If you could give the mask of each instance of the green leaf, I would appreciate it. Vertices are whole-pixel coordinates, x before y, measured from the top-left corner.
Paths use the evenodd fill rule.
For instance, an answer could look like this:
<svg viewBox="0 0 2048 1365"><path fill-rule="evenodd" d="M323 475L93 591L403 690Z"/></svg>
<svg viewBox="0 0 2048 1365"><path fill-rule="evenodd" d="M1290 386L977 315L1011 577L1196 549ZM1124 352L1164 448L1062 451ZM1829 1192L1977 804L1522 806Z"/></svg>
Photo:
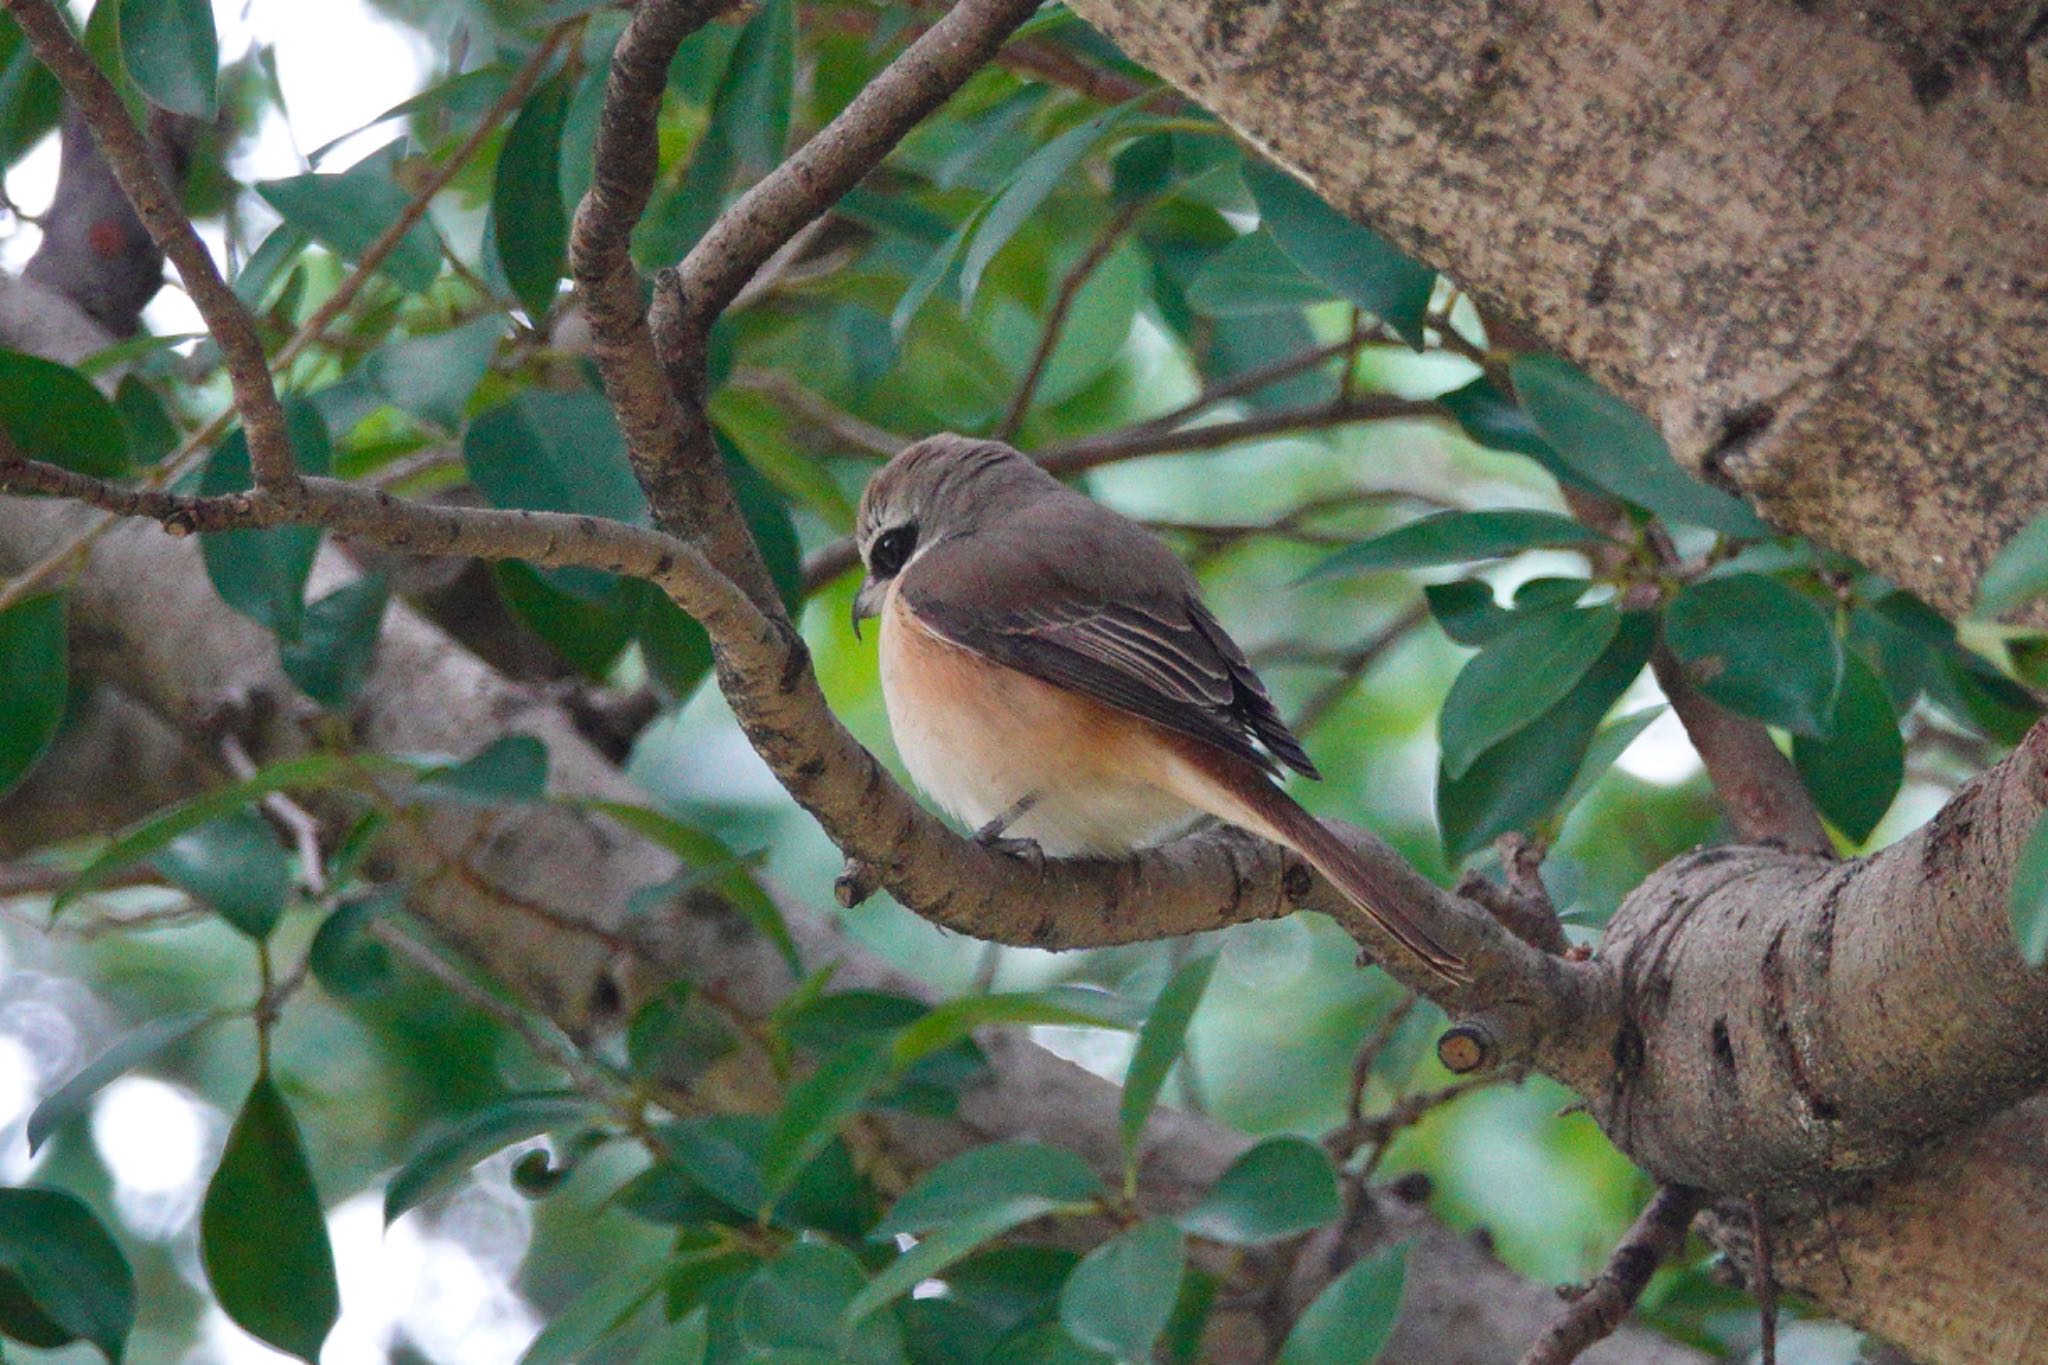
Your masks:
<svg viewBox="0 0 2048 1365"><path fill-rule="evenodd" d="M0 425L21 455L94 477L117 478L130 468L129 438L117 408L77 371L43 358L0 349Z"/></svg>
<svg viewBox="0 0 2048 1365"><path fill-rule="evenodd" d="M1447 855L1454 862L1506 830L1530 830L1550 815L1572 786L1603 718L1636 678L1649 657L1655 638L1654 618L1648 613L1627 613L1610 647L1572 690L1536 723L1526 726L1481 755L1461 778L1452 779L1439 768L1437 791L1438 816Z"/></svg>
<svg viewBox="0 0 2048 1365"><path fill-rule="evenodd" d="M1134 1172L1139 1142L1146 1122L1172 1066L1184 1050L1188 1027L1216 966L1216 954L1210 953L1189 959L1166 983L1141 1029L1120 1097L1120 1131L1128 1178Z"/></svg>
<svg viewBox="0 0 2048 1365"><path fill-rule="evenodd" d="M496 507L590 514L638 524L647 522L644 497L627 462L625 444L606 399L593 392L530 391L475 418L465 432L463 456L470 478Z"/></svg>
<svg viewBox="0 0 2048 1365"><path fill-rule="evenodd" d="M1807 736L1823 736L1833 715L1844 668L1842 643L1827 612L1813 600L1773 579L1756 574L1740 574L1688 584L1671 602L1665 616L1665 638L1692 682L1712 699L1741 714Z"/></svg>
<svg viewBox="0 0 2048 1365"><path fill-rule="evenodd" d="M371 674L383 615L389 596L389 585L382 576L373 574L344 585L306 607L298 639L280 643L280 660L285 674L308 696L328 708L343 708L353 701Z"/></svg>
<svg viewBox="0 0 2048 1365"><path fill-rule="evenodd" d="M1489 643L1459 672L1441 709L1439 724L1444 770L1452 779L1462 776L1482 753L1533 722L1564 698L1603 654L1619 630L1623 614L1612 605L1591 608L1541 611L1516 622Z"/></svg>
<svg viewBox="0 0 2048 1365"><path fill-rule="evenodd" d="M561 194L560 167L562 133L570 95L566 70L541 85L530 95L509 131L498 160L491 206L498 257L506 278L530 318L543 320L553 303L565 262L569 225Z"/></svg>
<svg viewBox="0 0 2048 1365"><path fill-rule="evenodd" d="M116 1365L121 1361L137 1314L133 1272L114 1238L86 1204L66 1191L34 1188L0 1188L0 1328L18 1337L16 1313L43 1330L37 1345L56 1346L82 1339L93 1343Z"/></svg>
<svg viewBox="0 0 2048 1365"><path fill-rule="evenodd" d="M164 810L128 828L85 865L53 901L53 915L121 869L156 854L181 835L274 792L295 788L318 789L352 785L370 774L411 772L406 764L370 755L317 755L275 762L247 778Z"/></svg>
<svg viewBox="0 0 2048 1365"><path fill-rule="evenodd" d="M295 1119L271 1079L259 1075L229 1133L219 1164L207 1190L200 1214L200 1245L207 1278L222 1309L237 1325L268 1344L310 1363L315 1361L339 1314L339 1293L325 1219Z"/></svg>
<svg viewBox="0 0 2048 1365"><path fill-rule="evenodd" d="M43 755L62 722L68 690L68 644L64 598L54 593L28 597L0 613L0 795L17 786Z"/></svg>
<svg viewBox="0 0 2048 1365"><path fill-rule="evenodd" d="M0 25L0 165L12 166L57 123L63 97L55 78L36 57L16 24Z"/></svg>
<svg viewBox="0 0 2048 1365"><path fill-rule="evenodd" d="M1432 615L1448 638L1458 643L1473 646L1483 645L1515 623L1515 613L1498 605L1492 585L1484 580L1470 579L1427 585L1423 591Z"/></svg>
<svg viewBox="0 0 2048 1365"><path fill-rule="evenodd" d="M387 1225L412 1209L452 1187L477 1164L500 1150L552 1130L588 1119L596 1107L588 1097L563 1092L512 1096L495 1102L455 1124L438 1130L414 1151L390 1180L384 1194L384 1217Z"/></svg>
<svg viewBox="0 0 2048 1365"><path fill-rule="evenodd" d="M404 149L403 139L367 157L340 175L309 174L256 184L257 191L285 220L346 260L355 262L407 208L413 196L404 188L396 171ZM381 265L381 272L407 291L418 293L430 288L440 271L441 243L428 219L415 223Z"/></svg>
<svg viewBox="0 0 2048 1365"><path fill-rule="evenodd" d="M494 741L463 762L425 772L414 791L420 798L480 806L529 803L544 799L550 761L544 742L530 735L509 735Z"/></svg>
<svg viewBox="0 0 2048 1365"><path fill-rule="evenodd" d="M1560 813L1571 810L1612 766L1640 734L1664 714L1669 707L1657 703L1603 725L1593 738L1569 788L1556 805Z"/></svg>
<svg viewBox="0 0 2048 1365"><path fill-rule="evenodd" d="M389 949L366 932L371 920L403 903L403 890L395 886L345 901L323 921L308 947L308 965L316 981L338 999L360 997L381 988L391 975Z"/></svg>
<svg viewBox="0 0 2048 1365"><path fill-rule="evenodd" d="M2027 523L2005 544L1987 567L1979 583L1974 614L1992 619L2004 616L2048 592L2048 515Z"/></svg>
<svg viewBox="0 0 2048 1365"><path fill-rule="evenodd" d="M1301 1233L1335 1219L1342 1210L1334 1164L1320 1144L1298 1137L1283 1136L1266 1139L1237 1159L1197 1204L1178 1217L1180 1228L1190 1235L1235 1245L1256 1245Z"/></svg>
<svg viewBox="0 0 2048 1365"><path fill-rule="evenodd" d="M677 981L636 1010L628 1024L626 1042L628 1068L635 1077L651 1080L667 1079L675 1083L687 1083L719 1058L733 1051L737 1042L718 1014L700 1000L694 987L687 981Z"/></svg>
<svg viewBox="0 0 2048 1365"><path fill-rule="evenodd" d="M1313 278L1372 315L1419 351L1423 344L1423 322L1434 286L1435 272L1402 254L1377 233L1340 213L1291 175L1266 165L1247 163L1242 173L1258 206L1263 225L1282 250Z"/></svg>
<svg viewBox="0 0 2048 1365"><path fill-rule="evenodd" d="M1186 302L1195 310L1211 317L1232 317L1295 310L1330 299L1333 292L1308 276L1279 246L1270 231L1261 229L1237 238L1215 253L1198 269L1186 288Z"/></svg>
<svg viewBox="0 0 2048 1365"><path fill-rule="evenodd" d="M1024 1141L1011 1141L970 1149L932 1169L899 1199L871 1236L881 1242L903 1234L925 1234L995 1204L1019 1201L1038 1201L1047 1209L1087 1203L1103 1194L1102 1184L1082 1158L1065 1149Z"/></svg>
<svg viewBox="0 0 2048 1365"><path fill-rule="evenodd" d="M653 1301L661 1288L666 1265L659 1259L623 1270L599 1274L587 1289L565 1308L556 1313L519 1358L519 1365L578 1365L591 1359L594 1349L632 1321Z"/></svg>
<svg viewBox="0 0 2048 1365"><path fill-rule="evenodd" d="M799 446L799 436L805 425L762 393L728 384L712 397L710 409L714 422L736 452L783 495L809 508L835 531L843 534L851 532L856 511L823 462Z"/></svg>
<svg viewBox="0 0 2048 1365"><path fill-rule="evenodd" d="M123 65L134 82L160 107L204 121L214 120L217 108L216 88L219 53L211 0L120 0L118 30Z"/></svg>
<svg viewBox="0 0 2048 1365"><path fill-rule="evenodd" d="M469 399L488 372L506 327L502 315L494 314L463 326L392 342L372 353L364 362L361 373L375 391L394 406L452 432L460 428Z"/></svg>
<svg viewBox="0 0 2048 1365"><path fill-rule="evenodd" d="M192 1011L165 1016L150 1022L119 1039L38 1104L28 1117L25 1132L27 1146L31 1155L56 1131L85 1112L94 1096L107 1085L222 1015L209 1011Z"/></svg>
<svg viewBox="0 0 2048 1365"><path fill-rule="evenodd" d="M1570 518L1547 512L1528 510L1445 512L1430 515L1340 551L1320 563L1306 576L1310 579L1352 575L1364 572L1458 563L1509 556L1533 548L1574 546L1605 542L1606 538Z"/></svg>
<svg viewBox="0 0 2048 1365"><path fill-rule="evenodd" d="M671 851L695 873L719 875L709 883L778 949L794 976L803 976L802 960L779 906L763 887L748 863L719 839L652 808L620 802L585 800L576 803L583 808L601 812L631 831Z"/></svg>
<svg viewBox="0 0 2048 1365"><path fill-rule="evenodd" d="M709 1347L708 1310L700 1305L657 1331L635 1359L635 1365L704 1365Z"/></svg>
<svg viewBox="0 0 2048 1365"><path fill-rule="evenodd" d="M1645 418L1566 361L1547 355L1524 355L1511 362L1510 375L1517 394L1539 430L1563 461L1590 483L1669 520L1701 526L1733 536L1752 537L1768 535L1770 531L1740 499L1697 481L1674 461L1660 431Z"/></svg>
<svg viewBox="0 0 2048 1365"><path fill-rule="evenodd" d="M856 1324L845 1319L844 1310L867 1282L860 1262L842 1248L818 1243L798 1243L755 1273L742 1290L737 1302L737 1321L741 1340L758 1351L807 1353L801 1358L843 1365L888 1365L905 1360L900 1330L890 1315L869 1316Z"/></svg>
<svg viewBox="0 0 2048 1365"><path fill-rule="evenodd" d="M794 75L795 15L791 0L768 0L740 31L712 101L709 121L692 154L680 187L647 214L635 235L634 254L640 261L669 264L689 250L719 212L726 187L736 170L756 179L780 161L787 140Z"/></svg>
<svg viewBox="0 0 2048 1365"><path fill-rule="evenodd" d="M288 223L280 223L268 233L243 263L233 282L233 289L238 299L253 310L264 306L273 286L311 242L310 234Z"/></svg>
<svg viewBox="0 0 2048 1365"><path fill-rule="evenodd" d="M206 532L199 537L209 580L227 605L288 641L297 637L304 618L304 593L322 533L314 527L281 526ZM325 475L331 470L327 428L317 409L305 401L286 401L286 434L301 475ZM243 492L253 483L246 434L239 429L228 435L214 451L201 474L199 492L206 497Z"/></svg>
<svg viewBox="0 0 2048 1365"><path fill-rule="evenodd" d="M968 1037L978 1028L998 1023L1115 1028L1131 1028L1139 1021L1132 1019L1128 1001L1104 991L1064 986L1040 991L980 994L957 997L930 1009L898 1036L895 1047L898 1064L903 1066Z"/></svg>
<svg viewBox="0 0 2048 1365"><path fill-rule="evenodd" d="M856 1038L821 1058L814 1071L788 1088L762 1159L761 1175L771 1194L780 1195L835 1135L839 1125L859 1109L891 1073L893 1058L887 1038Z"/></svg>
<svg viewBox="0 0 2048 1365"><path fill-rule="evenodd" d="M1897 715L1878 675L1857 654L1847 652L1834 714L1825 740L1795 734L1792 744L1793 761L1821 811L1852 843L1863 844L1883 818L1902 785L1906 753Z"/></svg>
<svg viewBox="0 0 2048 1365"><path fill-rule="evenodd" d="M1329 1284L1299 1317L1281 1349L1276 1365L1370 1365L1384 1348L1398 1319L1404 1284L1408 1243L1402 1243L1356 1262Z"/></svg>
<svg viewBox="0 0 2048 1365"><path fill-rule="evenodd" d="M1470 439L1485 448L1525 455L1535 460L1565 486L1597 492L1598 487L1580 476L1539 433L1533 421L1513 396L1487 376L1483 375L1438 397L1435 401L1463 430Z"/></svg>
<svg viewBox="0 0 2048 1365"><path fill-rule="evenodd" d="M1074 1270L1062 1292L1059 1307L1060 1322L1077 1341L1123 1360L1150 1358L1151 1349L1172 1314L1185 1265L1185 1246L1181 1230L1165 1218L1147 1221L1089 1252Z"/></svg>
<svg viewBox="0 0 2048 1365"><path fill-rule="evenodd" d="M179 444L179 432L163 403L149 386L132 373L121 378L114 397L114 405L127 437L129 461L136 465L152 465L172 452Z"/></svg>
<svg viewBox="0 0 2048 1365"><path fill-rule="evenodd" d="M963 306L974 298L987 266L1082 160L1135 109L1135 102L1128 102L1097 115L1059 135L1034 151L975 220L962 257L960 287Z"/></svg>
<svg viewBox="0 0 2048 1365"><path fill-rule="evenodd" d="M519 561L507 560L491 566L506 606L567 664L590 681L602 683L641 625L648 594L658 595L659 590L635 580L609 580L601 597L593 598L558 587L550 575ZM666 684L668 675L649 646L649 668ZM704 668L709 666L707 641Z"/></svg>
<svg viewBox="0 0 2048 1365"><path fill-rule="evenodd" d="M238 931L259 942L267 938L277 925L292 887L291 862L268 824L251 807L241 807L176 837L154 856L153 863L168 880L210 906Z"/></svg>
<svg viewBox="0 0 2048 1365"><path fill-rule="evenodd" d="M940 1226L904 1254L884 1267L843 1311L847 1322L855 1323L888 1304L982 1245L1022 1224L1056 1210L1060 1205L1037 1195L1019 1195L983 1204L977 1209Z"/></svg>

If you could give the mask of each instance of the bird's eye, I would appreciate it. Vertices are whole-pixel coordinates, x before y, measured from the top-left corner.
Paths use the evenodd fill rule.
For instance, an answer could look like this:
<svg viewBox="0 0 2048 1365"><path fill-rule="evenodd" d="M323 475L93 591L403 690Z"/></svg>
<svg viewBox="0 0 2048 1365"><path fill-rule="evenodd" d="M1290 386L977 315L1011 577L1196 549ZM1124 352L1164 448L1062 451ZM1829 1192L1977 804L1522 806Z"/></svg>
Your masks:
<svg viewBox="0 0 2048 1365"><path fill-rule="evenodd" d="M885 532L875 540L870 549L869 564L872 573L879 578L890 577L900 571L916 547L917 531L914 524L907 524Z"/></svg>

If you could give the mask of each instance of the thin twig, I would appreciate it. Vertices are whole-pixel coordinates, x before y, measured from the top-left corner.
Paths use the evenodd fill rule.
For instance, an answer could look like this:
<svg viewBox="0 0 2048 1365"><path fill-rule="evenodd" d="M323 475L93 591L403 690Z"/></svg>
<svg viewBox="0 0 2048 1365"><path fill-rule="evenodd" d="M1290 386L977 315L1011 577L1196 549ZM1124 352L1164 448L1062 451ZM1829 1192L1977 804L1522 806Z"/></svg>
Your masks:
<svg viewBox="0 0 2048 1365"><path fill-rule="evenodd" d="M284 792L272 792L262 798L260 805L275 820L291 833L300 859L302 881L309 895L316 897L325 895L324 857L321 846L321 827L318 819ZM224 763L238 780L246 780L256 775L258 767L237 737L229 734L222 737L219 745Z"/></svg>
<svg viewBox="0 0 2048 1365"><path fill-rule="evenodd" d="M1568 1365L1594 1344L1615 1332L1635 1304L1657 1268L1681 1248L1694 1217L1705 1205L1708 1197L1701 1191L1681 1185L1661 1186L1614 1250L1601 1274L1572 1297L1570 1305L1522 1357L1521 1365Z"/></svg>
<svg viewBox="0 0 2048 1365"><path fill-rule="evenodd" d="M1062 281L1039 339L1016 392L995 433L999 440L1011 440L1024 422L1048 364L1064 332L1067 317L1082 288L1123 237L1146 204L1134 198L1115 213Z"/></svg>
<svg viewBox="0 0 2048 1365"><path fill-rule="evenodd" d="M1358 646L1342 655L1337 662L1338 675L1309 697L1295 717L1294 729L1304 733L1315 728L1389 650L1430 618L1426 603L1415 603Z"/></svg>
<svg viewBox="0 0 2048 1365"><path fill-rule="evenodd" d="M1114 462L1155 454L1209 450L1275 435L1320 430L1357 423L1398 418L1442 417L1439 409L1433 402L1380 395L1366 395L1321 405L1264 412L1230 421L1172 429L1141 427L1052 446L1036 452L1040 462L1055 474L1068 475Z"/></svg>

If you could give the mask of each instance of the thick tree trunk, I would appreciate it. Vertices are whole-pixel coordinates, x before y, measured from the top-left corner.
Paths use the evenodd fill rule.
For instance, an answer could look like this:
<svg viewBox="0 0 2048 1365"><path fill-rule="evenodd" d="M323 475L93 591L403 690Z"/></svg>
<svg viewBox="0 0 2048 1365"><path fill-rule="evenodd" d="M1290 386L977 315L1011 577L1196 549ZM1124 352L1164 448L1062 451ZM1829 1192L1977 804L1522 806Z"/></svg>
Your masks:
<svg viewBox="0 0 2048 1365"><path fill-rule="evenodd" d="M1987 559L2048 497L2048 250L2048 104L2039 0L1849 4L1841 0L1074 0L1074 9L1346 208L1569 357L1583 363L1653 415L1684 463L1746 494L1773 523L1859 557L1948 611L1964 606Z"/></svg>

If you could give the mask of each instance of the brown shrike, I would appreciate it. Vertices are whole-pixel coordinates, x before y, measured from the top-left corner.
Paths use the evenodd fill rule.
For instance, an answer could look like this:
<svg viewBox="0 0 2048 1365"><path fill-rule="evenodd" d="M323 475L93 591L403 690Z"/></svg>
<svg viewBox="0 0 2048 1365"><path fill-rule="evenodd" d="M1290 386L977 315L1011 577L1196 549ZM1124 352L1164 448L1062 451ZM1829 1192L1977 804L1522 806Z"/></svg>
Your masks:
<svg viewBox="0 0 2048 1365"><path fill-rule="evenodd" d="M892 730L910 775L933 800L988 841L1011 835L1053 856L1121 854L1172 835L1204 812L1296 851L1434 971L1456 982L1467 978L1463 961L1391 904L1382 879L1350 847L1275 785L1283 764L1312 778L1320 776L1241 651L1203 604L1193 575L1162 541L1129 519L1066 487L1021 453L1001 443L942 434L907 447L871 480L861 499L855 536L868 575L854 602L854 621L879 615L881 684Z"/></svg>

